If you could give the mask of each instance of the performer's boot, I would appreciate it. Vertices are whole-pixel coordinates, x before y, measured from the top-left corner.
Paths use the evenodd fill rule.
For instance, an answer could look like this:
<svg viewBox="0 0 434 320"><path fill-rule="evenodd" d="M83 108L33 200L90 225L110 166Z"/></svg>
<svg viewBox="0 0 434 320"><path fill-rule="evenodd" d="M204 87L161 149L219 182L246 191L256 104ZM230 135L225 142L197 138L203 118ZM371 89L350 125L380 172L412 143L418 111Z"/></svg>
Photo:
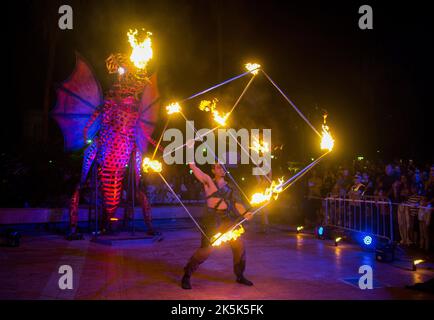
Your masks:
<svg viewBox="0 0 434 320"><path fill-rule="evenodd" d="M200 262L198 261L193 257L192 257L187 264L184 269L185 272L181 281L181 287L184 289L192 289L191 283L190 281L192 273L197 270L198 266L199 266Z"/></svg>
<svg viewBox="0 0 434 320"><path fill-rule="evenodd" d="M234 265L234 270L236 277L236 282L237 282L244 285L251 286L254 284L251 281L244 277L245 264L246 264L245 260L241 260L240 262Z"/></svg>

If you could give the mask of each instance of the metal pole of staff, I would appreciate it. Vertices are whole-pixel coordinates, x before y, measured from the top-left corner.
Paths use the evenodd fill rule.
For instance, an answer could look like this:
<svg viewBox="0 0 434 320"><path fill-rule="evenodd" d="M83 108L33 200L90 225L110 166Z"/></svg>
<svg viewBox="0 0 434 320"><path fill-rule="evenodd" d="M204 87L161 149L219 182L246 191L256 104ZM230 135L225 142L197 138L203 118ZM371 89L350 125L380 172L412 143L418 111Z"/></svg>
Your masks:
<svg viewBox="0 0 434 320"><path fill-rule="evenodd" d="M184 101L190 100L194 98L204 94L217 88L233 81L245 76L245 75L250 74L250 73L255 70L250 70L252 71L248 71L236 76L222 82L218 84L208 88L185 99L180 102L186 102Z"/></svg>
<svg viewBox="0 0 434 320"><path fill-rule="evenodd" d="M263 69L260 69L261 71L271 83L279 92L283 97L294 109L299 115L312 129L317 135L321 137L321 135L317 130L304 115L297 107L289 98L279 87L268 75Z"/></svg>
<svg viewBox="0 0 434 320"><path fill-rule="evenodd" d="M195 224L199 230L205 237L210 243L210 239L209 238L196 220L192 215L179 197L170 185L166 180L163 175L159 172L158 174L169 189L181 205L185 210Z"/></svg>
<svg viewBox="0 0 434 320"><path fill-rule="evenodd" d="M287 186L283 190L282 192L286 190L288 188L307 173L307 172L317 164L318 164L323 157L329 153L328 151L321 156L317 159L308 165L298 173L293 176L286 181L280 186ZM210 244L212 244L216 242L219 239L225 234L228 232L230 232L236 228L247 220L248 219L244 218L243 219L236 223L231 227L229 228L216 239ZM269 204L271 203L271 199L264 204L260 207L256 209L252 212L252 216L253 216Z"/></svg>

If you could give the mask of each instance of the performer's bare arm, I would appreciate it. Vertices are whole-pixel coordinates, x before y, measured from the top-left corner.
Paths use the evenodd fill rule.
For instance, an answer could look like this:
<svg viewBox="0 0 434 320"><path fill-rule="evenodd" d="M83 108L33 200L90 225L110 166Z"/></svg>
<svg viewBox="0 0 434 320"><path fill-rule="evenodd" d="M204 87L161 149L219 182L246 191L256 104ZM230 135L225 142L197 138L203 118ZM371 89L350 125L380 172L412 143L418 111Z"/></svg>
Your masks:
<svg viewBox="0 0 434 320"><path fill-rule="evenodd" d="M253 216L253 214L246 209L243 204L239 203L240 202L235 202L235 207L239 214L241 215L248 220L250 220Z"/></svg>
<svg viewBox="0 0 434 320"><path fill-rule="evenodd" d="M205 173L199 168L198 168L194 162L189 162L191 163L188 163L191 170L196 178L197 179L203 184L207 186L209 185L211 180L212 180L210 176ZM193 139L191 139L187 141L186 146L189 150L190 149L194 148L195 140Z"/></svg>
<svg viewBox="0 0 434 320"><path fill-rule="evenodd" d="M194 175L201 183L205 185L209 185L210 180L211 180L210 176L205 173L193 163L189 163L189 166L192 171Z"/></svg>

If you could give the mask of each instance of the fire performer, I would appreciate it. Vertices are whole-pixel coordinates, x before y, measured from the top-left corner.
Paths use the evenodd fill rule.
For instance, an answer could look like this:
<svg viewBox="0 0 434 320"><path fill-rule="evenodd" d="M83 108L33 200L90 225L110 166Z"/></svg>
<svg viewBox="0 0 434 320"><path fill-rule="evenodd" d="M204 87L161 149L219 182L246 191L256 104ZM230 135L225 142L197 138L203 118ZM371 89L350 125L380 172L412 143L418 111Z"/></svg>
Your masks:
<svg viewBox="0 0 434 320"><path fill-rule="evenodd" d="M203 184L206 197L206 201L204 213L202 217L202 222L205 232L210 238L218 232L226 230L232 225L236 219L242 217L250 220L253 214L247 210L235 188L225 180L225 176L226 172L220 164L213 165L212 171L214 175L214 179L206 174L193 163L188 163L195 177ZM197 249L188 262L184 269L185 272L181 284L183 289L192 289L190 279L193 272L210 256L213 247L209 240L202 234L201 247ZM229 243L233 252L234 271L237 282L248 286L253 286L252 282L244 277L244 272L246 265L246 253L243 241L239 237Z"/></svg>

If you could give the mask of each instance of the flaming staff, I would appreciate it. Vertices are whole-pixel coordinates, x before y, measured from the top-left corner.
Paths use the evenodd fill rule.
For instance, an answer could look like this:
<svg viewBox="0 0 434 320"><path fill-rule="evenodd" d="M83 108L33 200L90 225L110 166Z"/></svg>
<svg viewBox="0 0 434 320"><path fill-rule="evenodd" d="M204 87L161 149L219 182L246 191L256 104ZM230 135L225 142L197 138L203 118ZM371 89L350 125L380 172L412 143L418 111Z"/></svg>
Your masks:
<svg viewBox="0 0 434 320"><path fill-rule="evenodd" d="M334 140L331 135L329 131L329 128L326 123L327 114L324 114L323 117L324 118L324 122L322 126L322 133L321 146L321 150L325 150L332 151L332 150L334 146Z"/></svg>
<svg viewBox="0 0 434 320"><path fill-rule="evenodd" d="M249 199L233 178L222 163L222 167L241 192L251 204L262 205L253 211L252 216L261 210L270 203L273 198L277 199L279 194L283 192L304 175L312 168L327 154L333 149L334 141L327 126L324 118L324 123L322 127L322 135L316 129L295 105L268 75L261 69L259 64L252 63L248 63L244 65L248 72L236 76L186 98L182 102L195 98L219 87L249 74L253 75L240 96L232 108L229 113L224 114L217 110L217 99L213 99L212 101L202 100L199 106L200 111L212 113L214 119L218 124L217 128L221 126L225 126L229 116L238 104L257 74L261 71L284 98L321 139L321 148L328 151L285 182L283 177L278 179L278 181L270 181L270 186L263 191L256 193ZM213 236L211 240L207 237L196 221L182 202L165 180L160 173L160 176L193 220L199 229L211 243L214 246L218 246L222 243L236 239L245 232L241 224L246 221L246 217L225 232L220 232ZM168 114L180 113L186 122L187 120L178 103L174 103L166 107ZM269 148L268 144L255 141L251 149L262 153L269 152ZM197 135L196 129L193 126L193 129ZM207 149L212 152L211 148ZM213 155L219 160L215 154Z"/></svg>
<svg viewBox="0 0 434 320"><path fill-rule="evenodd" d="M321 161L323 157L327 155L330 152L326 152L317 159L304 168L299 172L290 178L286 181L279 184L279 189L281 193L288 189L292 185L306 174L310 170L317 164ZM236 229L244 223L248 219L244 218L236 223L226 231L222 233L217 234L212 238L216 243L222 237L229 238L232 233ZM270 199L262 204L262 206L256 209L252 213L252 217L259 212L265 207L271 203L271 196Z"/></svg>
<svg viewBox="0 0 434 320"><path fill-rule="evenodd" d="M178 102L174 102L166 106L167 114L169 115L177 113L180 113L182 109L181 108L180 104Z"/></svg>
<svg viewBox="0 0 434 320"><path fill-rule="evenodd" d="M220 246L222 243L230 241L235 240L241 236L245 231L241 224L239 227L233 230L227 232L223 234L222 233L218 233L211 238L211 242L213 247Z"/></svg>
<svg viewBox="0 0 434 320"><path fill-rule="evenodd" d="M221 126L226 126L226 121L230 114L230 113L223 114L222 112L222 115L218 109L217 111L217 104L218 100L219 99L215 98L211 101L207 100L202 100L199 105L199 108L201 111L208 112L212 113L214 121L218 123Z"/></svg>
<svg viewBox="0 0 434 320"><path fill-rule="evenodd" d="M217 88L236 80L252 73L248 71L241 74L226 80L204 90L194 94L191 96L181 101L181 103L192 99L202 95ZM247 91L255 77L255 73L251 78L234 104L231 109L228 116L232 113L239 103ZM154 151L153 158L154 158L157 150L161 142L164 132L168 126L169 120L168 119L164 128L160 136L159 141ZM186 117L183 114L181 108L178 109L172 106L169 110L166 108L167 111L174 110L182 115L185 120L187 121ZM221 125L217 125L217 126L209 131L210 132L218 129ZM206 136L205 135L199 136L194 140L201 140L202 136ZM184 148L186 144L183 144L180 148ZM168 154L163 154L163 158ZM243 195L246 194L242 191ZM174 104L179 104L178 102Z"/></svg>
<svg viewBox="0 0 434 320"><path fill-rule="evenodd" d="M251 147L249 148L259 153L265 153L270 151L270 150L269 146L267 142L260 142L260 140L256 138L255 139L253 142Z"/></svg>
<svg viewBox="0 0 434 320"><path fill-rule="evenodd" d="M282 178L279 178L277 183L274 179L268 188L266 188L264 192L260 192L253 194L253 195L250 201L250 204L255 205L270 201L272 198L277 199L279 194L283 191L282 187L284 182L284 177L280 177Z"/></svg>
<svg viewBox="0 0 434 320"><path fill-rule="evenodd" d="M259 71L260 65L256 63L246 63L245 66L246 69L254 75L257 75Z"/></svg>
<svg viewBox="0 0 434 320"><path fill-rule="evenodd" d="M162 170L162 163L157 160L151 160L150 158L146 157L143 160L142 164L142 168L145 173L154 172L160 173Z"/></svg>

